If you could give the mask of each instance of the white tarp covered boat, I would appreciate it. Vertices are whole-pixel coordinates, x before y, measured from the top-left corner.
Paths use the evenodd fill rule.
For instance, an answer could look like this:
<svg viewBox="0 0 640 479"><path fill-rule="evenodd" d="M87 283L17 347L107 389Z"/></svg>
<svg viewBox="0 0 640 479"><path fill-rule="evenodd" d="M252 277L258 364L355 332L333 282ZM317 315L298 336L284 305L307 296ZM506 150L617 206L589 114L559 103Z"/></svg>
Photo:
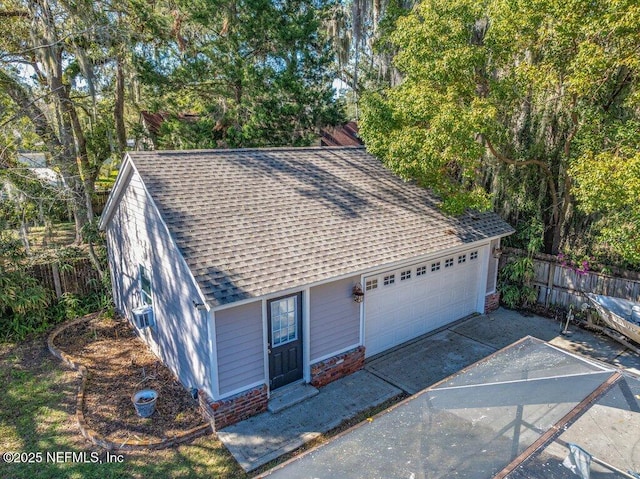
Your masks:
<svg viewBox="0 0 640 479"><path fill-rule="evenodd" d="M587 293L586 295L599 314L603 322L610 328L615 330L636 343L640 344L640 302L633 301L609 296Z"/></svg>

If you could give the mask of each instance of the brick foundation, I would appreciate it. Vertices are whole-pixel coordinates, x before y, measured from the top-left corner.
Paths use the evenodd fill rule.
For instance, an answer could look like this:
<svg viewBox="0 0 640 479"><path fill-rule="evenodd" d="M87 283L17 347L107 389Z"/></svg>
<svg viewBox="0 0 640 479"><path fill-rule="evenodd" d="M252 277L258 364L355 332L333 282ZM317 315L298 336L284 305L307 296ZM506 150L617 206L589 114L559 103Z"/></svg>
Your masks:
<svg viewBox="0 0 640 479"><path fill-rule="evenodd" d="M486 315L491 312L497 310L500 305L500 293L496 292L492 294L486 295L485 300L485 307L484 311Z"/></svg>
<svg viewBox="0 0 640 479"><path fill-rule="evenodd" d="M365 356L365 349L363 345L354 349L320 362L316 363L311 366L311 384L316 387L323 387L331 382L353 373L363 368Z"/></svg>
<svg viewBox="0 0 640 479"><path fill-rule="evenodd" d="M215 401L205 392L200 390L198 396L200 407L204 415L210 422L214 430L219 430L267 410L268 393L266 384L258 387L221 400Z"/></svg>

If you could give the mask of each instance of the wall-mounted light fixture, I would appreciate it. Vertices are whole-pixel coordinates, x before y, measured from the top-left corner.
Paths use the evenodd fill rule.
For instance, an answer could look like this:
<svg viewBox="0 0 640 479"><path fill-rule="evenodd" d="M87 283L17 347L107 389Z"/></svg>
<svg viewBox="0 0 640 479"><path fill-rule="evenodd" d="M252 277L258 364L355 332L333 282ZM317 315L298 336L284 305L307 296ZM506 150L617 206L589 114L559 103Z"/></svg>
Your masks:
<svg viewBox="0 0 640 479"><path fill-rule="evenodd" d="M492 256L497 259L499 259L503 253L501 248L499 247L494 247L492 252Z"/></svg>
<svg viewBox="0 0 640 479"><path fill-rule="evenodd" d="M354 301L357 303L362 303L364 299L364 292L360 283L358 283L354 285L352 293L353 293Z"/></svg>

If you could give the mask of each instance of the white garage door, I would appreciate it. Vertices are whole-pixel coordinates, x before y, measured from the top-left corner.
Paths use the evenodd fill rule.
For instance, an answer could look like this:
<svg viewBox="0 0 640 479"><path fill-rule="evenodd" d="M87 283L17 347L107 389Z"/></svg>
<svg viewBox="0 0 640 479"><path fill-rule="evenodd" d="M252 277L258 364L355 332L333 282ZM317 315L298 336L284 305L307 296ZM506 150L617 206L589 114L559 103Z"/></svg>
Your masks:
<svg viewBox="0 0 640 479"><path fill-rule="evenodd" d="M475 249L371 276L365 277L365 336L366 356L371 356L459 319L477 310L478 289L482 283L479 279L481 268L478 249Z"/></svg>

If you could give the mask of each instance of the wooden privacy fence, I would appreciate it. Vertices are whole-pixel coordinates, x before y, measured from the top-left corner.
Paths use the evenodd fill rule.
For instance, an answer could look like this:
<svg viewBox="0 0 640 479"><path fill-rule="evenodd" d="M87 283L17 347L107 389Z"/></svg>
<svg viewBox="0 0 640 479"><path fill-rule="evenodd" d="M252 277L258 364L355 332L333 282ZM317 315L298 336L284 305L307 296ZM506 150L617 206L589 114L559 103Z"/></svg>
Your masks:
<svg viewBox="0 0 640 479"><path fill-rule="evenodd" d="M107 200L111 190L98 190L93 193L92 200L92 204L94 215L98 216L102 214Z"/></svg>
<svg viewBox="0 0 640 479"><path fill-rule="evenodd" d="M100 278L98 273L93 267L91 263L88 259L81 259L68 264L60 266L56 263L37 264L32 266L27 269L28 273L39 281L44 287L49 289L54 292L59 299L64 293L72 293L81 296L85 296L89 294L100 290Z"/></svg>
<svg viewBox="0 0 640 479"><path fill-rule="evenodd" d="M578 307L587 301L584 295L588 293L602 294L636 301L640 301L640 273L612 268L612 275L591 271L579 272L570 267L561 265L555 256L537 253L533 257L533 262L535 273L533 284L538 290L538 303L548 306L555 305L566 307L573 305ZM503 253L500 264L501 267L512 259L520 258L527 255L525 251L512 248L503 248Z"/></svg>

